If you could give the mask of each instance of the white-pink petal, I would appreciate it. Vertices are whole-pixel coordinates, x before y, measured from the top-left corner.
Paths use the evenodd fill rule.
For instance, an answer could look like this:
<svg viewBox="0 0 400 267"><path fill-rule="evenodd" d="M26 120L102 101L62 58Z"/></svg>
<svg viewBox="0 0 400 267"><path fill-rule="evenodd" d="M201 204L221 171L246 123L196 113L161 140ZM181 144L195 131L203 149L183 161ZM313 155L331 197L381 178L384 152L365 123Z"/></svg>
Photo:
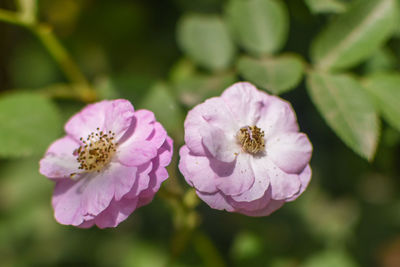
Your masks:
<svg viewBox="0 0 400 267"><path fill-rule="evenodd" d="M254 126L260 117L260 112L263 108L269 101L270 96L264 93L259 92L252 84L245 82L239 82L226 89L221 96L221 97L229 108L235 119L237 120L240 127L249 126Z"/></svg>
<svg viewBox="0 0 400 267"><path fill-rule="evenodd" d="M298 174L288 174L283 171L276 165L270 160L266 160L265 165L269 169L271 188L272 199L277 200L284 200L291 197L300 191L301 183Z"/></svg>
<svg viewBox="0 0 400 267"><path fill-rule="evenodd" d="M237 195L241 194L250 189L254 182L254 173L251 167L250 160L250 155L245 153L240 153L236 159L233 163L226 163L211 159L211 167L216 174L217 178L216 184L218 189L225 195Z"/></svg>
<svg viewBox="0 0 400 267"><path fill-rule="evenodd" d="M271 137L278 134L288 132L298 132L299 130L295 113L291 105L287 102L275 96L270 96L270 100L267 105L264 106L262 111L260 111L260 117L257 122L257 126L263 130L265 134L265 138L268 140Z"/></svg>
<svg viewBox="0 0 400 267"><path fill-rule="evenodd" d="M193 186L198 190L203 192L212 193L218 191L215 183L216 181L215 173L212 170L210 166L210 162L207 157L193 155L189 154L189 150L187 146L183 146L180 150L180 157L179 168L182 173L187 180L187 182Z"/></svg>
<svg viewBox="0 0 400 267"><path fill-rule="evenodd" d="M280 168L287 173L299 174L303 170L310 160L312 152L312 146L307 136L303 133L292 132L288 132L273 136L272 138L268 139L266 144L267 154L270 159Z"/></svg>
<svg viewBox="0 0 400 267"><path fill-rule="evenodd" d="M73 151L79 147L79 144L70 137L66 136L57 140L51 145L46 153L45 157L40 161L40 173L51 179L69 178L71 174L79 172L79 164L76 158L77 157L73 155Z"/></svg>
<svg viewBox="0 0 400 267"><path fill-rule="evenodd" d="M204 193L197 191L196 192L196 193L199 197L201 199L208 204L211 208L219 210L225 210L230 212L235 211L235 208L229 204L227 200L225 199L224 195L219 192L211 193L213 194Z"/></svg>

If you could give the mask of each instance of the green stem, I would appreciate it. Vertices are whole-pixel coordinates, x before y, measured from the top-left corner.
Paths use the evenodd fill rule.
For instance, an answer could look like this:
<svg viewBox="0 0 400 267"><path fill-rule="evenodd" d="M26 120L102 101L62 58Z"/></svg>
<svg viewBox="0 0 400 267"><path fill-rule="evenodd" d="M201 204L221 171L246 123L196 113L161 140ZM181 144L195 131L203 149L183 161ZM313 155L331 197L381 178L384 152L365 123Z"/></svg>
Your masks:
<svg viewBox="0 0 400 267"><path fill-rule="evenodd" d="M40 25L35 27L32 32L37 36L49 53L58 64L64 73L67 78L73 83L83 85L81 86L72 88L80 88L76 92L84 102L89 102L96 100L96 95L94 91L91 87L89 83L81 72L79 68L69 55L68 53L55 36L52 31L50 27L44 25Z"/></svg>
<svg viewBox="0 0 400 267"><path fill-rule="evenodd" d="M0 21L3 21L7 23L12 24L19 26L25 27L27 26L25 22L21 20L19 14L11 11L0 9Z"/></svg>
<svg viewBox="0 0 400 267"><path fill-rule="evenodd" d="M44 24L36 24L29 20L25 20L20 13L0 9L0 21L1 21L23 27L27 29L36 35L46 49L59 66L68 80L73 84L78 86L72 86L74 92L80 100L87 102L91 102L95 101L97 97L96 93L80 70L76 63L72 59L65 48L61 44L54 34L51 28Z"/></svg>

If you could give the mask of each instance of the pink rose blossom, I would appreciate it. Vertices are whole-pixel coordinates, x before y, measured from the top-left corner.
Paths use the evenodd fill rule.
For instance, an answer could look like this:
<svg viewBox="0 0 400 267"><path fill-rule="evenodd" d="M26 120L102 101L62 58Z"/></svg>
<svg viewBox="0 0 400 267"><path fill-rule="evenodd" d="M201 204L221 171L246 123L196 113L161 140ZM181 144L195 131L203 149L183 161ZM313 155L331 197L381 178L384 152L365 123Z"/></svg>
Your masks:
<svg viewBox="0 0 400 267"><path fill-rule="evenodd" d="M212 208L245 214L251 216L266 216L279 208L286 202L295 200L306 188L311 178L311 170L309 164L313 147L304 133L300 133L295 114L289 103L277 97L258 90L252 85L248 83L237 83L227 89L221 96L209 99L195 107L189 112L185 122L185 144L180 150L180 157L179 168L188 183L196 189L197 195Z"/></svg>
<svg viewBox="0 0 400 267"><path fill-rule="evenodd" d="M152 112L145 110L135 111L129 100L121 100L104 101L89 105L70 119L65 126L66 136L55 141L49 148L44 157L40 162L40 172L56 183L52 200L52 204L55 211L55 218L59 223L86 228L96 225L101 228L114 227L124 220L136 209L151 202L155 194L159 189L162 182L168 178L168 174L165 168L170 162L172 155L172 140L167 134L162 125L157 122Z"/></svg>

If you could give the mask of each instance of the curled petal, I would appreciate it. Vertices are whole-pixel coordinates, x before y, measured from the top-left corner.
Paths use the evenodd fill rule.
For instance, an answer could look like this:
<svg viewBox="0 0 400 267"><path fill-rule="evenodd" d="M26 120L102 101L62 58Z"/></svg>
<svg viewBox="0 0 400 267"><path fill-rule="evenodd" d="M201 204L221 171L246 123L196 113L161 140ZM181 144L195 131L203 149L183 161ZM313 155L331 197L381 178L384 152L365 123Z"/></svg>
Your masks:
<svg viewBox="0 0 400 267"><path fill-rule="evenodd" d="M251 211L252 210L240 210L240 212L246 215L255 217L266 216L270 215L270 214L278 209L284 205L285 201L283 200L271 200L266 207L263 208L263 209Z"/></svg>
<svg viewBox="0 0 400 267"><path fill-rule="evenodd" d="M288 173L297 174L303 170L310 160L312 152L312 146L306 135L302 133L289 132L289 133L282 134L276 135L267 141L267 145L268 157L280 168L284 171Z"/></svg>
<svg viewBox="0 0 400 267"><path fill-rule="evenodd" d="M119 201L112 200L109 206L101 213L94 219L95 224L101 229L109 227L116 227L120 223L126 219L136 208L138 200L137 198L129 199L124 198Z"/></svg>
<svg viewBox="0 0 400 267"><path fill-rule="evenodd" d="M267 159L266 166L269 170L270 176L272 195L272 199L277 200L283 200L291 197L300 191L301 184L299 176L295 174L288 174L283 171L271 161Z"/></svg>
<svg viewBox="0 0 400 267"><path fill-rule="evenodd" d="M287 201L292 201L298 198L305 190L310 182L312 173L310 165L307 165L303 171L299 174L301 185L299 192L294 195L286 200Z"/></svg>
<svg viewBox="0 0 400 267"><path fill-rule="evenodd" d="M230 212L235 211L234 207L230 205L222 193L218 192L212 193L210 194L197 191L196 192L196 193L199 197L201 199L208 204L211 208L219 210L225 210Z"/></svg>
<svg viewBox="0 0 400 267"><path fill-rule="evenodd" d="M215 174L210 167L210 162L207 157L197 156L190 154L187 146L183 146L180 150L180 157L179 168L181 172L184 176L188 183L195 187L198 191L209 193L213 193L218 190L215 183L216 179Z"/></svg>

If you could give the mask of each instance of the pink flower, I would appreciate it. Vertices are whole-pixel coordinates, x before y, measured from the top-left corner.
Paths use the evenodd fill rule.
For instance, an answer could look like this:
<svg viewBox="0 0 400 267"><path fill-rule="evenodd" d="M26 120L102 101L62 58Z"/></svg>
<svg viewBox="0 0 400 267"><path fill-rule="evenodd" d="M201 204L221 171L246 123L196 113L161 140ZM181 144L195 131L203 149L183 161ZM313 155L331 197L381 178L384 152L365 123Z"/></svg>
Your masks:
<svg viewBox="0 0 400 267"><path fill-rule="evenodd" d="M219 97L210 98L190 111L185 121L185 144L180 150L180 157L179 168L188 183L195 188L198 196L208 204L211 208L241 213L251 216L263 216L268 215L279 208L286 202L295 200L306 189L311 177L311 170L309 164L313 147L305 134L300 133L295 114L290 104L276 96L272 96L258 90L252 85L248 83L237 83L230 87Z"/></svg>
<svg viewBox="0 0 400 267"><path fill-rule="evenodd" d="M66 136L55 141L49 148L44 157L40 162L40 173L56 182L52 203L58 223L86 228L96 225L101 228L114 227L124 220L136 209L151 202L155 194L159 189L162 182L168 178L168 174L165 168L170 162L172 155L172 140L167 134L162 125L156 121L153 113L146 110L135 110L128 100L104 101L89 105L69 120L65 126Z"/></svg>

